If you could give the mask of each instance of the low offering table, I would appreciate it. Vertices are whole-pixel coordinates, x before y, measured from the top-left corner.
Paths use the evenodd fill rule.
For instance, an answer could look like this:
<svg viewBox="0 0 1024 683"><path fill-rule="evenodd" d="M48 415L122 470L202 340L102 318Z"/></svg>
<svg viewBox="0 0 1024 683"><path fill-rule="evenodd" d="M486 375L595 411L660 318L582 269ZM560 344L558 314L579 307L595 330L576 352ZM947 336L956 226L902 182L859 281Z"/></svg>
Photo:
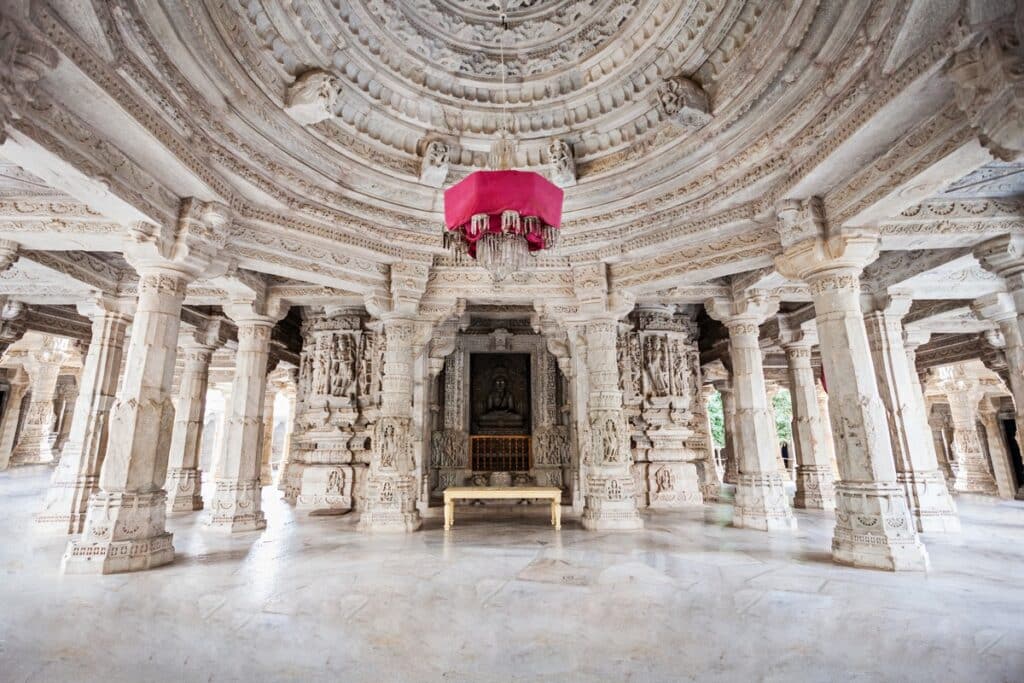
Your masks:
<svg viewBox="0 0 1024 683"><path fill-rule="evenodd" d="M561 504L562 490L557 487L542 487L528 486L518 487L496 486L492 487L449 487L444 492L445 518L445 530L449 530L454 521L455 500L508 499L551 499L551 522L557 531L561 526Z"/></svg>

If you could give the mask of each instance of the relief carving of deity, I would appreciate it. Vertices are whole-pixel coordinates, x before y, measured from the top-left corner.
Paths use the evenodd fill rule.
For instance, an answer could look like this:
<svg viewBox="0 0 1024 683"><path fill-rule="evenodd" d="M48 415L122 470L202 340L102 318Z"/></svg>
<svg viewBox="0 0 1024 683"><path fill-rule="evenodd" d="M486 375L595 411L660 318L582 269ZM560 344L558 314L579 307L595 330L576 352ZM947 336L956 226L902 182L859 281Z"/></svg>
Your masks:
<svg viewBox="0 0 1024 683"><path fill-rule="evenodd" d="M662 466L655 474L656 493L665 493L673 491L675 488L674 475L672 471L669 467Z"/></svg>
<svg viewBox="0 0 1024 683"><path fill-rule="evenodd" d="M653 396L669 396L670 388L669 361L665 338L659 336L648 336L645 341L646 361L645 365L648 381L648 386Z"/></svg>
<svg viewBox="0 0 1024 683"><path fill-rule="evenodd" d="M596 427L593 431L593 437L595 441L596 450L601 454L601 463L617 463L621 461L622 455L620 431L615 419L611 418L606 418L603 423Z"/></svg>
<svg viewBox="0 0 1024 683"><path fill-rule="evenodd" d="M344 474L341 470L335 469L329 473L327 481L325 493L328 495L343 495L344 489Z"/></svg>

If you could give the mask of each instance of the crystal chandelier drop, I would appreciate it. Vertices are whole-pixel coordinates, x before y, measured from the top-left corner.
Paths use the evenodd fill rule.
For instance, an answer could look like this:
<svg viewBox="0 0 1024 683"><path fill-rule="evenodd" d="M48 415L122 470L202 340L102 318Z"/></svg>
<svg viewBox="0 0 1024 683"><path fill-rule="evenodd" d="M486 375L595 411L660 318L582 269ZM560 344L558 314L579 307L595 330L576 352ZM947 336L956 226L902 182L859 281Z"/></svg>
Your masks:
<svg viewBox="0 0 1024 683"><path fill-rule="evenodd" d="M445 191L445 243L473 258L490 272L497 282L524 267L530 258L543 250L551 251L557 247L564 191L537 173L511 170L515 160L516 143L512 133L514 126L508 111L503 109L498 138L492 145L488 161L491 170L475 172ZM499 45L501 51L503 100L507 103L503 44L507 21L503 8L500 14L502 36Z"/></svg>

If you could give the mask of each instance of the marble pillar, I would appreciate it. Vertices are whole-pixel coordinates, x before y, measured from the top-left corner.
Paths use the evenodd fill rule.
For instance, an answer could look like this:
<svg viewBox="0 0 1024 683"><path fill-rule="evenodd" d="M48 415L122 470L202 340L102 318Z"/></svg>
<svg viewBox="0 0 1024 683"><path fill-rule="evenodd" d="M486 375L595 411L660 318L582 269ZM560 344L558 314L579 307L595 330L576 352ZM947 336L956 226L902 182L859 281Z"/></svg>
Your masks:
<svg viewBox="0 0 1024 683"><path fill-rule="evenodd" d="M821 378L818 378L816 382L816 390L819 412L821 417L820 422L824 439L822 447L826 455L826 459L831 465L833 476L833 483L838 477L838 468L830 410L830 403L828 393Z"/></svg>
<svg viewBox="0 0 1024 683"><path fill-rule="evenodd" d="M67 442L51 481L42 510L35 518L37 528L58 534L80 534L84 528L90 496L98 490L100 472L107 446L110 410L115 400L117 382L124 349L126 331L134 305L134 301L100 296L78 305L79 313L91 320L92 327L91 338L81 375L81 382Z"/></svg>
<svg viewBox="0 0 1024 683"><path fill-rule="evenodd" d="M172 535L165 530L166 494L163 488L174 418L174 405L170 395L176 358L181 309L187 285L194 275L168 265L139 264L138 306L134 315L122 389L111 408L108 443L100 476L100 489L90 497L83 536L69 544L63 559L63 572L101 574L148 569L172 562L174 555Z"/></svg>
<svg viewBox="0 0 1024 683"><path fill-rule="evenodd" d="M728 484L736 484L738 480L739 465L738 450L736 444L736 429L735 424L736 416L735 395L733 386L730 382L719 384L718 389L722 399L725 446L723 450L724 460L724 468L723 481Z"/></svg>
<svg viewBox="0 0 1024 683"><path fill-rule="evenodd" d="M998 495L997 486L984 453L977 428L978 408L984 394L979 382L974 378L953 377L942 381L941 385L949 401L953 433L951 444L952 457L956 464L955 470L954 488L957 492L990 495Z"/></svg>
<svg viewBox="0 0 1024 683"><path fill-rule="evenodd" d="M54 430L56 418L54 403L58 379L64 355L62 349L65 341L46 336L41 348L31 351L26 366L31 379L29 404L25 420L10 460L10 465L39 464L55 463L59 455L55 448L57 435Z"/></svg>
<svg viewBox="0 0 1024 683"><path fill-rule="evenodd" d="M786 251L776 259L776 267L782 275L808 283L814 305L820 352L828 383L832 425L836 446L840 480L836 485L836 523L832 547L834 560L838 563L890 570L927 570L929 565L926 549L918 536L902 485L897 480L886 410L879 391L860 303L862 269L877 258L879 246L878 235L865 231L826 230L823 205L817 198L803 203L787 202L781 211L779 228Z"/></svg>
<svg viewBox="0 0 1024 683"><path fill-rule="evenodd" d="M589 449L584 454L587 470L582 525L589 530L630 530L643 528L643 522L638 512L636 484L631 472L632 459L620 385L617 357L618 320L615 316L588 320L583 326L582 333L586 350L586 367L589 374L589 388L587 410Z"/></svg>
<svg viewBox="0 0 1024 683"><path fill-rule="evenodd" d="M978 416L984 429L983 437L987 445L993 472L997 487L997 495L1004 499L1013 499L1016 493L1013 469L1002 426L998 417L998 412L991 399L986 396L980 401Z"/></svg>
<svg viewBox="0 0 1024 683"><path fill-rule="evenodd" d="M365 506L359 521L359 529L370 532L411 532L420 528L422 520L415 504L417 492L412 455L412 373L417 347L426 341L422 323L414 319L385 314L382 321L382 330L384 338L384 356L380 411L373 433L371 460L367 478Z"/></svg>
<svg viewBox="0 0 1024 683"><path fill-rule="evenodd" d="M274 413L276 390L269 383L265 392L263 411L263 432L260 474L259 478L261 486L273 486L272 462L274 421L275 417Z"/></svg>
<svg viewBox="0 0 1024 683"><path fill-rule="evenodd" d="M775 430L768 404L759 339L759 325L778 309L778 301L756 289L736 296L733 300L713 298L704 304L710 316L722 322L728 328L733 375L732 382L735 405L735 456L739 463L732 525L763 530L795 530L796 524L785 488L785 476L778 465L773 434Z"/></svg>
<svg viewBox="0 0 1024 683"><path fill-rule="evenodd" d="M167 512L189 512L203 509L204 504L201 491L202 474L199 468L200 451L203 435L210 363L214 348L213 344L190 335L182 341L181 352L184 364L179 384L179 391L169 455L166 489L168 493Z"/></svg>
<svg viewBox="0 0 1024 683"><path fill-rule="evenodd" d="M911 307L911 297L900 294L888 294L883 296L865 297L862 303L865 310L865 322L878 388L885 407L897 478L904 489L911 515L919 532L959 532L961 527L956 507L939 466L924 409L917 378L916 368L912 368L905 344L902 320Z"/></svg>
<svg viewBox="0 0 1024 683"><path fill-rule="evenodd" d="M9 371L8 378L10 388L0 425L0 470L7 469L14 446L21 414L22 404L30 385L30 378L22 366L18 366L12 375Z"/></svg>
<svg viewBox="0 0 1024 683"><path fill-rule="evenodd" d="M974 255L984 268L1000 276L1005 284L1008 292L991 294L976 301L973 307L976 313L985 318L996 322L1005 341L1004 352L1009 378L1009 388L1013 397L1016 428L1016 440L1020 452L1024 454L1024 235L1015 234L1001 236L985 242L975 248ZM1024 500L1024 481L1017 493L1017 499Z"/></svg>
<svg viewBox="0 0 1024 683"><path fill-rule="evenodd" d="M835 510L834 471L824 446L825 440L814 374L811 364L811 351L817 337L804 333L782 344L786 355L793 414L793 437L796 465L796 490L793 504L796 508Z"/></svg>
<svg viewBox="0 0 1024 683"><path fill-rule="evenodd" d="M262 457L263 421L270 339L274 325L284 314L280 311L267 312L254 305L233 303L224 307L224 311L238 326L238 341L230 402L225 409L227 418L223 452L214 469L215 489L206 528L229 532L243 532L265 529L266 521L261 506L260 470Z"/></svg>

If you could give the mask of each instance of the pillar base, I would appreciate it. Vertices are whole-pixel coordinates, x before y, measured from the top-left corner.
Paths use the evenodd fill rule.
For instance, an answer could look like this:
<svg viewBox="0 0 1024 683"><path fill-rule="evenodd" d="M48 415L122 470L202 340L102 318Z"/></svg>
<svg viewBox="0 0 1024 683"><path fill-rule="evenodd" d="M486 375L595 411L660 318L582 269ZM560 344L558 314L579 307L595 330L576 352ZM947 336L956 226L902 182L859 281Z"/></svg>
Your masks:
<svg viewBox="0 0 1024 683"><path fill-rule="evenodd" d="M794 498L793 507L804 509L818 509L832 511L836 509L834 474L830 465L813 465L809 466L798 466L796 470L796 492Z"/></svg>
<svg viewBox="0 0 1024 683"><path fill-rule="evenodd" d="M715 483L706 483L700 485L700 492L702 500L701 504L706 503L718 502L721 494L721 484Z"/></svg>
<svg viewBox="0 0 1024 683"><path fill-rule="evenodd" d="M961 465L953 482L954 492L998 496L998 488L992 474L980 463Z"/></svg>
<svg viewBox="0 0 1024 683"><path fill-rule="evenodd" d="M239 481L235 480L216 480L215 485L215 494L210 506L211 514L206 524L207 528L231 533L256 531L266 529L266 520L261 508L261 486L258 480Z"/></svg>
<svg viewBox="0 0 1024 683"><path fill-rule="evenodd" d="M650 508L659 509L683 509L703 506L704 501L701 485L696 466L691 462L652 461L647 468L648 503Z"/></svg>
<svg viewBox="0 0 1024 683"><path fill-rule="evenodd" d="M172 562L174 557L172 535L165 530L166 495L163 490L145 493L115 492L98 491L91 497L83 537L68 544L62 562L62 572L66 574L109 574L151 569Z"/></svg>
<svg viewBox="0 0 1024 683"><path fill-rule="evenodd" d="M784 486L786 478L780 471L771 473L751 474L739 473L736 487L732 525L736 527L749 528L767 531L783 530L788 531L797 530L796 520L792 512Z"/></svg>
<svg viewBox="0 0 1024 683"><path fill-rule="evenodd" d="M303 472L307 465L303 463L292 462L286 465L279 478L279 488L283 493L284 500L291 505L296 505L298 497L301 491Z"/></svg>
<svg viewBox="0 0 1024 683"><path fill-rule="evenodd" d="M35 528L42 533L61 535L74 535L82 533L85 526L90 495L98 491L98 477L93 474L68 481L55 481L51 482L42 511L35 518Z"/></svg>
<svg viewBox="0 0 1024 683"><path fill-rule="evenodd" d="M955 503L947 487L945 477L938 469L928 472L897 473L897 480L904 490L917 531L925 533L957 533L962 530Z"/></svg>
<svg viewBox="0 0 1024 683"><path fill-rule="evenodd" d="M832 546L834 561L840 564L893 571L926 571L930 568L928 555L916 532L902 486L896 483L867 483L839 482L836 486L837 503L836 522Z"/></svg>
<svg viewBox="0 0 1024 683"><path fill-rule="evenodd" d="M597 531L614 530L641 530L644 524L637 509L635 493L635 481L629 473L620 476L610 475L588 475L587 480L587 489L584 509L581 522L584 529Z"/></svg>
<svg viewBox="0 0 1024 683"><path fill-rule="evenodd" d="M312 514L343 514L352 510L353 468L349 465L307 465L303 470L300 491L296 499L296 509L306 511Z"/></svg>
<svg viewBox="0 0 1024 683"><path fill-rule="evenodd" d="M197 468L171 468L167 477L166 488L168 492L167 512L191 512L204 509L204 502L201 494L202 474Z"/></svg>
<svg viewBox="0 0 1024 683"><path fill-rule="evenodd" d="M22 436L21 441L12 452L9 462L9 466L35 465L40 464L57 465L60 457L59 451L55 447L57 434L52 434L38 437L32 436Z"/></svg>
<svg viewBox="0 0 1024 683"><path fill-rule="evenodd" d="M409 476L370 476L367 482L367 498L365 508L361 515L358 525L359 530L365 532L403 533L417 531L422 525L422 519L414 503L414 489L413 478Z"/></svg>

